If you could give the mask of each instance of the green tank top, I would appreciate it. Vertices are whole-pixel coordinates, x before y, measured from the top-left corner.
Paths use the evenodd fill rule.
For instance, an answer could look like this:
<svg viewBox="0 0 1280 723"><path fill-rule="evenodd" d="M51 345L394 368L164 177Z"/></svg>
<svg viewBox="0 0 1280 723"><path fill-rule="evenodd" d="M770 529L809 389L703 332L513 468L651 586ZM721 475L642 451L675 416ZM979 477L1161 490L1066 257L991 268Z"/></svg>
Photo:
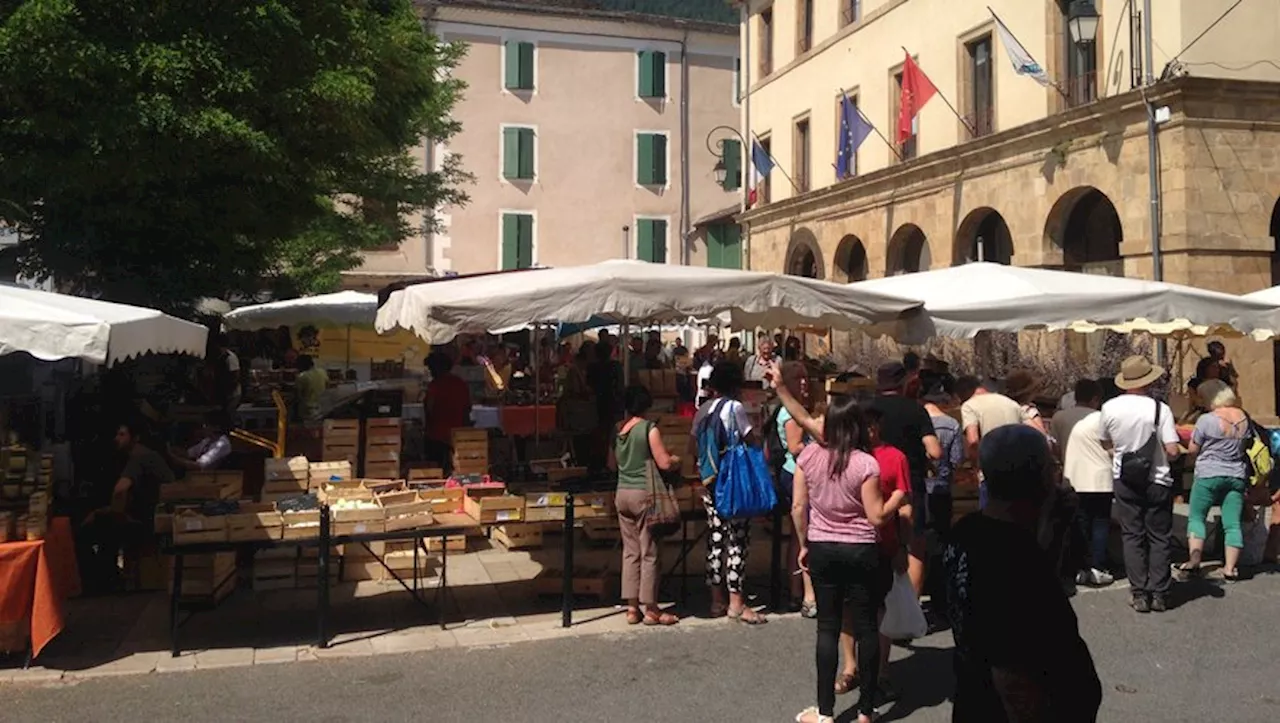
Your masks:
<svg viewBox="0 0 1280 723"><path fill-rule="evenodd" d="M648 465L652 459L649 444L649 432L652 428L652 422L643 421L636 424L626 433L617 435L615 442L615 453L618 475L618 489L631 489L648 490Z"/></svg>

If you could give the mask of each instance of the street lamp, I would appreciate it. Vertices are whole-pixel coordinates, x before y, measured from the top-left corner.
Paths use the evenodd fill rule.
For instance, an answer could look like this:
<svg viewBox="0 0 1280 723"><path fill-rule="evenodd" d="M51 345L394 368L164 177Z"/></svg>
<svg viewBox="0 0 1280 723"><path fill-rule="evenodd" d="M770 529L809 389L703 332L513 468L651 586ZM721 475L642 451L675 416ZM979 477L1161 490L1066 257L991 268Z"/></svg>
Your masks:
<svg viewBox="0 0 1280 723"><path fill-rule="evenodd" d="M1099 15L1092 0L1072 0L1068 10L1068 23L1071 37L1074 43L1078 45L1091 44L1095 42L1099 23Z"/></svg>
<svg viewBox="0 0 1280 723"><path fill-rule="evenodd" d="M713 170L717 184L722 185L723 186L727 177L727 168L724 162L723 156L718 158ZM723 141L720 145L723 150Z"/></svg>

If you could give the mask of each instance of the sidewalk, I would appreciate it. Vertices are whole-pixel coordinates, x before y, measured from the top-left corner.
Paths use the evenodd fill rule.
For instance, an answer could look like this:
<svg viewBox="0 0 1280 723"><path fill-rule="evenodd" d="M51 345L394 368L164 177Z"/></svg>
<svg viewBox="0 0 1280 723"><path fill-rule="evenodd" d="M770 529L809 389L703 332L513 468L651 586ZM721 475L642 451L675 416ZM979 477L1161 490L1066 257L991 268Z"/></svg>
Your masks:
<svg viewBox="0 0 1280 723"><path fill-rule="evenodd" d="M330 648L317 649L316 589L253 592L242 578L240 588L214 609L194 614L180 629L181 657L170 657L169 597L161 592L68 600L66 628L28 669L0 666L0 683L53 684L103 676L161 673L482 646L503 646L527 641L633 631L640 628L627 625L615 589L604 604L580 600L570 629L561 627L560 597L538 597L533 579L545 569L557 568L562 553L559 545L528 552L511 552L498 548L449 555L445 630L439 627L434 603L439 577L421 580L423 596L433 606L426 610L395 582L342 583L330 591ZM706 610L702 571L703 546L699 544L690 552L688 587L690 601L683 614ZM619 570L620 549L578 547L575 563L591 569ZM768 586L768 538L762 534L753 542L750 563L754 586ZM679 546L663 545L662 555L664 574L676 562ZM664 599L673 600L680 594L680 578L668 578L663 588ZM723 620L685 618L678 627L725 624Z"/></svg>

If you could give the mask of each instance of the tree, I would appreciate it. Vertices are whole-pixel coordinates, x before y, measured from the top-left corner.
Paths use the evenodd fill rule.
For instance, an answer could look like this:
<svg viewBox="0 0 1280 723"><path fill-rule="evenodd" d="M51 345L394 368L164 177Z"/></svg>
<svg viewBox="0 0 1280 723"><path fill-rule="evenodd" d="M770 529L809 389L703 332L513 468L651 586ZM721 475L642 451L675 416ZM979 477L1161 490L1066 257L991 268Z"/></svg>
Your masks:
<svg viewBox="0 0 1280 723"><path fill-rule="evenodd" d="M200 297L273 288L312 291L334 286L340 272L357 265L360 251L395 243L433 220L432 208L466 201L459 186L466 178L455 156L443 170L425 172L418 147L426 139L445 140L459 130L449 113L463 85L449 75L464 51L427 33L409 0L0 0L0 200L0 219L23 234L17 258L23 273L115 300L181 311Z"/></svg>

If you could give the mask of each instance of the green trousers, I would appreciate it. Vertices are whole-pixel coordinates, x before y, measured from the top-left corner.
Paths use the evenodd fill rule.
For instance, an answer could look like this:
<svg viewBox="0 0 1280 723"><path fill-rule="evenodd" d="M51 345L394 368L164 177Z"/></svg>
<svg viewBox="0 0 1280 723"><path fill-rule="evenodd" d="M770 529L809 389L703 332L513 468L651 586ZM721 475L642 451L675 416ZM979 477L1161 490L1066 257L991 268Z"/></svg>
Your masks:
<svg viewBox="0 0 1280 723"><path fill-rule="evenodd" d="M1221 518L1226 546L1243 549L1243 539L1241 520L1247 484L1245 479L1229 477L1195 478L1190 497L1190 507L1188 519L1188 536L1202 540L1206 540L1206 519L1211 508L1216 505L1221 506Z"/></svg>

